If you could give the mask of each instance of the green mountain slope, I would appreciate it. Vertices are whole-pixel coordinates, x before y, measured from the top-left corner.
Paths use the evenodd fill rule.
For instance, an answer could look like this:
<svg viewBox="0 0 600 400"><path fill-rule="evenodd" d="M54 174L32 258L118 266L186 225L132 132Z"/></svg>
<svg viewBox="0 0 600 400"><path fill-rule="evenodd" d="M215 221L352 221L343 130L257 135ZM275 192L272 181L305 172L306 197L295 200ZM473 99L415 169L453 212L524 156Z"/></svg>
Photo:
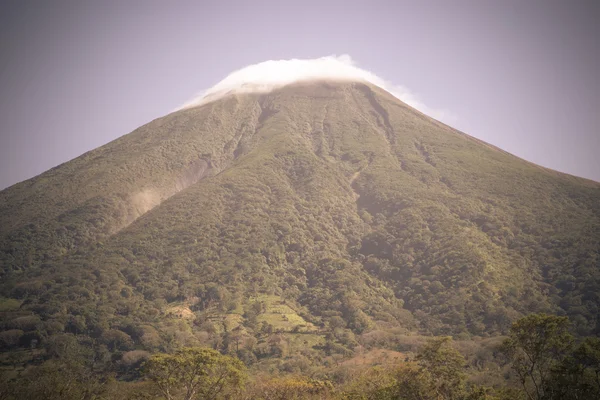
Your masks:
<svg viewBox="0 0 600 400"><path fill-rule="evenodd" d="M323 354L351 354L353 347L378 333L454 335L461 338L504 334L512 321L532 311L568 314L581 336L598 332L600 283L600 184L539 167L457 131L414 110L379 88L360 83L316 82L291 85L267 94L232 95L200 107L182 110L156 120L115 141L0 193L1 338L5 350L31 349L65 332L82 335L114 352L137 349L164 350L179 345L207 344L226 350L246 346L249 361L296 354L308 346L303 356L315 361ZM283 339L275 342L265 339L278 332Z"/></svg>

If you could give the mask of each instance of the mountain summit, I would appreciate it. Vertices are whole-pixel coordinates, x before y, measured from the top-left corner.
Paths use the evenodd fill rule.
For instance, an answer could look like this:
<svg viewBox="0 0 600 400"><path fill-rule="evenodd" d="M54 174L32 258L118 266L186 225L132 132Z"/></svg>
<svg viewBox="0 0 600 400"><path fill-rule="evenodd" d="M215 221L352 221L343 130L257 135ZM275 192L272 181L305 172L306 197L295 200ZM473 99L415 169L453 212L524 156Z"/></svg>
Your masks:
<svg viewBox="0 0 600 400"><path fill-rule="evenodd" d="M385 80L369 71L359 68L351 57L347 54L339 56L330 56L312 59L271 60L245 67L230 74L218 83L187 102L181 108L193 107L209 103L230 94L255 93L267 93L291 84L315 81L360 82L376 86L387 91L398 99L422 112L435 118L450 122L455 120L456 116L447 110L433 109L420 102L417 97L404 87Z"/></svg>
<svg viewBox="0 0 600 400"><path fill-rule="evenodd" d="M419 112L377 86L363 81L321 79L291 83L265 91L234 91L159 118L114 141L0 193L0 262L3 329L6 349L28 349L18 356L35 358L35 346L63 333L83 335L107 346L111 352L139 349L154 351L178 344L191 345L235 346L232 336L259 339L247 357L272 356L273 343L261 343L262 334L278 332L290 354L304 347L312 358L329 343L329 351L344 351L399 334L453 335L464 338L504 334L513 320L532 312L568 314L581 335L598 332L600 277L600 184L542 168L462 133Z"/></svg>

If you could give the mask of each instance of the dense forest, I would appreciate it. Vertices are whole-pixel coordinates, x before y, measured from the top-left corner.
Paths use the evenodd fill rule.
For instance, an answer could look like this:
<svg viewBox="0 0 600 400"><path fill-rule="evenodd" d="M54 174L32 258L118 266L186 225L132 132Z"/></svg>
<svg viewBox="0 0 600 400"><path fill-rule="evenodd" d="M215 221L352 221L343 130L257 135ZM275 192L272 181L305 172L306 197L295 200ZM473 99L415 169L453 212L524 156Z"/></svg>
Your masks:
<svg viewBox="0 0 600 400"><path fill-rule="evenodd" d="M351 82L313 82L288 86L271 93L232 95L208 104L172 113L110 143L0 193L0 364L5 398L279 398L436 399L497 398L550 399L589 397L598 390L598 336L600 332L600 184L536 166L424 116L375 86Z"/></svg>
<svg viewBox="0 0 600 400"><path fill-rule="evenodd" d="M251 361L242 362L239 357L248 360L248 352L252 350L247 342L237 343L234 348L223 347L222 352L209 348L180 347L167 354L134 350L122 353L119 363L111 363L96 343L87 343L84 337L71 334L61 335L48 342L38 356L37 362L20 373L17 378L3 377L0 399L38 398L43 399L225 399L229 398L274 400L299 399L403 399L408 400L431 399L457 400L528 399L600 399L600 338L592 337L577 341L570 332L568 318L537 314L533 314L514 323L507 338L497 345L489 347L487 356L480 350L470 362L457 350L450 337L429 338L415 353L397 354L392 360L379 359L371 364L338 362L334 365L317 368L313 365L288 366L278 370L261 371L253 368ZM475 373L477 364L487 358L489 365L503 370L509 380L501 385L487 386L478 384ZM265 341L277 345L272 335L266 335Z"/></svg>

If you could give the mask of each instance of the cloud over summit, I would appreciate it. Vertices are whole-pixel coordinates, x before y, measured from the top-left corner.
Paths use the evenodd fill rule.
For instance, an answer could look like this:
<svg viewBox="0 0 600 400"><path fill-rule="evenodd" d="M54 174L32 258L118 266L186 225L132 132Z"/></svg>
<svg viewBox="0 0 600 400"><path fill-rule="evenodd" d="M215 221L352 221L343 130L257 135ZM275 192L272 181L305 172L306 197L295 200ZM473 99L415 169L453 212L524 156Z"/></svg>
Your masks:
<svg viewBox="0 0 600 400"><path fill-rule="evenodd" d="M321 79L364 81L376 85L389 92L402 101L424 113L448 123L456 122L456 116L447 110L434 109L427 106L405 87L385 80L369 71L357 67L355 61L347 54L338 56L335 55L312 59L271 60L248 66L234 72L212 87L184 104L181 108L187 108L209 103L229 93L266 92L296 82Z"/></svg>

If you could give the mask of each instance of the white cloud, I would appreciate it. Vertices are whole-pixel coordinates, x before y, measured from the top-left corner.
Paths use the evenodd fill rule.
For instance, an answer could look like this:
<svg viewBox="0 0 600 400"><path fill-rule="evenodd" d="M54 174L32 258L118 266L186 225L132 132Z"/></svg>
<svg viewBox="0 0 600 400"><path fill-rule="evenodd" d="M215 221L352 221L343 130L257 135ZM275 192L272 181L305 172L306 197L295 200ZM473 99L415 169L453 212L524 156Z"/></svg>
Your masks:
<svg viewBox="0 0 600 400"><path fill-rule="evenodd" d="M448 123L454 123L458 118L448 110L431 108L426 105L414 94L404 86L391 83L366 70L358 68L355 63L349 55L337 56L333 55L316 59L304 60L297 59L285 60L272 60L248 66L232 73L214 86L184 104L181 108L188 108L208 103L231 93L258 92L267 92L294 82L321 79L365 81L380 87L393 95L407 104L430 116Z"/></svg>

